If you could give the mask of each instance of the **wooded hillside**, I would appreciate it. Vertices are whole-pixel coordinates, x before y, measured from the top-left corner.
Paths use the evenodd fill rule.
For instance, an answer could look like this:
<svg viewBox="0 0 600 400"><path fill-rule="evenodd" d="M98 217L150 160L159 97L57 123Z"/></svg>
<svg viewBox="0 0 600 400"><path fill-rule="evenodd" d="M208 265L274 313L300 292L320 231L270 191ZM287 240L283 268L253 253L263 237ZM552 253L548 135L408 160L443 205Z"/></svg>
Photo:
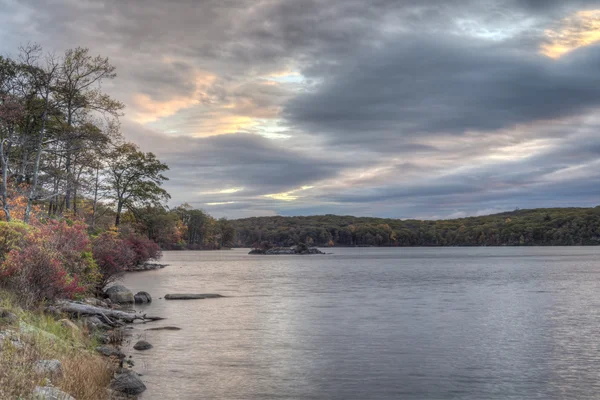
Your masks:
<svg viewBox="0 0 600 400"><path fill-rule="evenodd" d="M360 217L328 215L304 217L264 217L240 219L230 221L236 231L236 245L246 247L259 246L262 241L281 246L291 245L302 242L318 246L486 246L517 245L600 245L600 207L595 208L563 208L518 210L485 216L433 221L423 220L406 220Z"/></svg>

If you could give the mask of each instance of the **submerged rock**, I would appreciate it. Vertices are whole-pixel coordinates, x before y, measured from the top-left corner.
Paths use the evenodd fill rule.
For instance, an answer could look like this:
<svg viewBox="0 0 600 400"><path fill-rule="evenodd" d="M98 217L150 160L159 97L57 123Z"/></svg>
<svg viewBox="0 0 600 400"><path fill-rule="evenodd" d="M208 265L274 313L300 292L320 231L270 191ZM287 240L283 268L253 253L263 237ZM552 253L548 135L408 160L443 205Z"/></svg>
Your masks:
<svg viewBox="0 0 600 400"><path fill-rule="evenodd" d="M58 377L62 377L62 366L60 360L41 360L36 362L34 367L37 374L39 375L48 376L52 378Z"/></svg>
<svg viewBox="0 0 600 400"><path fill-rule="evenodd" d="M161 327L149 328L145 330L148 331L158 331L162 330L177 331L181 330L181 328L172 326L164 326L166 327Z"/></svg>
<svg viewBox="0 0 600 400"><path fill-rule="evenodd" d="M126 268L125 270L129 272L146 271L148 271L162 269L168 266L168 264L150 263L143 263L145 264L138 265L131 267Z"/></svg>
<svg viewBox="0 0 600 400"><path fill-rule="evenodd" d="M76 400L72 396L56 388L48 386L40 387L42 386L37 386L34 390L33 395L33 399L40 400Z"/></svg>
<svg viewBox="0 0 600 400"><path fill-rule="evenodd" d="M134 303L134 295L129 289L122 285L113 285L105 290L104 293L105 297L109 298L113 303L124 304L129 304Z"/></svg>
<svg viewBox="0 0 600 400"><path fill-rule="evenodd" d="M152 302L152 298L150 294L144 291L141 291L134 295L134 300L136 304L143 304L150 303Z"/></svg>
<svg viewBox="0 0 600 400"><path fill-rule="evenodd" d="M138 395L142 393L146 390L145 384L140 380L138 376L134 371L126 370L122 370L122 372L118 375L115 378L111 383L110 388L115 391L129 395Z"/></svg>
<svg viewBox="0 0 600 400"><path fill-rule="evenodd" d="M151 349L153 346L148 342L144 340L139 340L133 347L134 349L140 351Z"/></svg>
<svg viewBox="0 0 600 400"><path fill-rule="evenodd" d="M212 294L208 293L210 294L167 294L164 298L167 300L185 300L200 299L219 298L224 297L224 296L217 294Z"/></svg>

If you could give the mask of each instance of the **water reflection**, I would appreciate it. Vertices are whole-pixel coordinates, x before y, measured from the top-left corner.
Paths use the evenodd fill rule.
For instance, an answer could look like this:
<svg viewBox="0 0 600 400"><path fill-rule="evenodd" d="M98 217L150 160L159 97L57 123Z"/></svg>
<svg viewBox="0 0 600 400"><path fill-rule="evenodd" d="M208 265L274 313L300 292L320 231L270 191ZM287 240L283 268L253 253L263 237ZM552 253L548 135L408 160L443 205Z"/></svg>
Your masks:
<svg viewBox="0 0 600 400"><path fill-rule="evenodd" d="M599 248L446 248L442 249L335 249L335 255L319 257L273 257L247 256L243 250L220 252L166 252L164 261L171 265L164 270L127 275L123 282L133 290L147 290L155 300L147 311L170 319L142 326L176 325L182 331L144 331L141 326L135 329L135 338L145 338L155 346L148 352L133 352L137 370L143 373L148 389L143 399L448 399L595 398L600 389L597 370L600 354L594 335L598 328L597 276ZM166 301L158 298L176 292L215 292L231 296L223 299L191 301Z"/></svg>

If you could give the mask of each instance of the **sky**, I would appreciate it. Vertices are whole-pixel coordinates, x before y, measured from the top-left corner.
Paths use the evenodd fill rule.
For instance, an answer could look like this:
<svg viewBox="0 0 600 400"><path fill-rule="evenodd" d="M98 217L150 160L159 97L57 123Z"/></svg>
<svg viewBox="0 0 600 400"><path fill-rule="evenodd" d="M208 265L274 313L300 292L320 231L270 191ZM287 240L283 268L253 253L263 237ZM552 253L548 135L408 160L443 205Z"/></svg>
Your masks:
<svg viewBox="0 0 600 400"><path fill-rule="evenodd" d="M127 105L121 122L123 134L146 151L151 151L170 166L166 188L172 195L171 206L186 202L217 217L330 214L431 219L480 215L520 208L597 206L600 200L600 1L552 0L394 0L103 0L0 0L0 54L13 55L19 46L33 41L56 53L79 46L110 59L117 68L118 78L103 85L104 90Z"/></svg>

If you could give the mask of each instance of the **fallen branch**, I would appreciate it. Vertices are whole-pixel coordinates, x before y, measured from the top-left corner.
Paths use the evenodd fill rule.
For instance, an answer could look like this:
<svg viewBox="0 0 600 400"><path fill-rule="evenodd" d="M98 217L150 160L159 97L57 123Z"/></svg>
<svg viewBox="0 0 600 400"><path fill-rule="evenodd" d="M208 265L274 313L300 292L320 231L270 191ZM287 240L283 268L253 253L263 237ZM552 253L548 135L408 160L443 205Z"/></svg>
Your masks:
<svg viewBox="0 0 600 400"><path fill-rule="evenodd" d="M79 316L95 316L112 327L119 324L112 320L119 320L128 323L134 322L135 320L150 321L160 320L160 317L146 317L146 315L140 315L133 313L110 309L77 302L66 301L62 301L57 304L58 310L64 313Z"/></svg>

